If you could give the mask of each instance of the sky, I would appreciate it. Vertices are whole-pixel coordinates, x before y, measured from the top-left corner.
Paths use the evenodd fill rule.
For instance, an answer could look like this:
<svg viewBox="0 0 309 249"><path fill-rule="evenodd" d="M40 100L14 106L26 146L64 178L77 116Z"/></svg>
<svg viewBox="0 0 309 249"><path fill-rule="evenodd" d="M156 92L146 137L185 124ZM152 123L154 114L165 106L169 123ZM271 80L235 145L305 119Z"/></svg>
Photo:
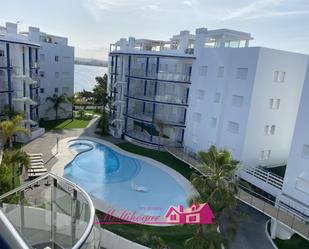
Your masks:
<svg viewBox="0 0 309 249"><path fill-rule="evenodd" d="M113 43L123 37L133 36L137 38L143 38L168 40L173 34L177 34L181 30L188 30L194 33L196 28L204 27L211 29L228 28L250 33L255 39L251 42L251 46L262 46L309 54L309 0L218 0L214 1L206 0L9 0L1 3L0 25L4 25L5 21L18 22L20 31L26 31L28 26L40 27L44 32L69 38L69 44L75 47L76 56L81 57L101 59L107 59L109 44Z"/></svg>

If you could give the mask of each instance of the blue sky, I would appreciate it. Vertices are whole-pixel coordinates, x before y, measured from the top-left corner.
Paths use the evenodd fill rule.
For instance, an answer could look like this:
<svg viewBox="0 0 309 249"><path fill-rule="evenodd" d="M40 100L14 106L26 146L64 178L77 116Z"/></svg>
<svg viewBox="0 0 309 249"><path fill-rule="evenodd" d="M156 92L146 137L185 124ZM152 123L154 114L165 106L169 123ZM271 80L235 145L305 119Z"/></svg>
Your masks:
<svg viewBox="0 0 309 249"><path fill-rule="evenodd" d="M208 29L229 28L251 33L255 39L251 44L257 46L263 46L305 53L309 54L309 0L218 0L214 1L206 0L11 0L1 3L1 11L0 24L4 25L5 21L20 22L19 26L20 30L25 30L27 26L38 26L45 32L69 37L69 43L76 47L76 55L79 56L106 59L108 51L109 44L123 37L134 36L138 38L169 39L171 35L177 33L181 30L189 30L193 33L196 27L207 27Z"/></svg>

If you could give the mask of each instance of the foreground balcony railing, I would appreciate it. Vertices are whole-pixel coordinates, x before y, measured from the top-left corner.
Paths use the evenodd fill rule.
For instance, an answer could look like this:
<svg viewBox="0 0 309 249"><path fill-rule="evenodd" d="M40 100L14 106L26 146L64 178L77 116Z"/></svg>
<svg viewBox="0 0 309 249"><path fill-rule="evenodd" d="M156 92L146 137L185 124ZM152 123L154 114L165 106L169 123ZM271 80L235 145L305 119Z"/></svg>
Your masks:
<svg viewBox="0 0 309 249"><path fill-rule="evenodd" d="M0 208L14 229L9 229L14 238L22 238L23 241L17 240L24 245L22 248L86 248L100 248L100 230L94 225L95 219L95 209L89 196L85 191L73 183L61 177L49 173L41 177L5 194L0 197ZM17 242L12 240L7 242L9 245Z"/></svg>

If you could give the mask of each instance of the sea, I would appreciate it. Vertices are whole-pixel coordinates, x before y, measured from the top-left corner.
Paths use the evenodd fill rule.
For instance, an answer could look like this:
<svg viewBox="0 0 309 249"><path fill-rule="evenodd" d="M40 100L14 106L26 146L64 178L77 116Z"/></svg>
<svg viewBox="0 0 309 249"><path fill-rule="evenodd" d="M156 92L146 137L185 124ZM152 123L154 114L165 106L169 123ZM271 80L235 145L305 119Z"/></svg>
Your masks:
<svg viewBox="0 0 309 249"><path fill-rule="evenodd" d="M93 88L96 83L95 78L98 76L102 76L106 73L108 68L106 67L91 66L85 65L76 65L75 63L74 82L74 92L78 92L83 91L83 89L87 90L88 91L92 91Z"/></svg>

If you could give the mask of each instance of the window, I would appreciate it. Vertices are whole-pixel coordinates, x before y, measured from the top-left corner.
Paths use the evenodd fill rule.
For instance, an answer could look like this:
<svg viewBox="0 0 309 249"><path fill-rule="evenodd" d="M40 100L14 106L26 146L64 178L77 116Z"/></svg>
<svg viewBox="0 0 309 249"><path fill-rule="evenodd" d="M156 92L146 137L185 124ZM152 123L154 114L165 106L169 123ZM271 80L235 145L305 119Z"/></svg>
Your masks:
<svg viewBox="0 0 309 249"><path fill-rule="evenodd" d="M1 77L5 76L5 72L2 70L0 70L0 75Z"/></svg>
<svg viewBox="0 0 309 249"><path fill-rule="evenodd" d="M260 159L261 160L269 160L270 159L271 151L272 150L263 150L262 152L261 150Z"/></svg>
<svg viewBox="0 0 309 249"><path fill-rule="evenodd" d="M205 95L205 91L203 90L197 90L197 99L202 100L203 100Z"/></svg>
<svg viewBox="0 0 309 249"><path fill-rule="evenodd" d="M178 67L178 65L176 63L174 66L174 72L177 73Z"/></svg>
<svg viewBox="0 0 309 249"><path fill-rule="evenodd" d="M284 82L285 80L286 73L282 71L275 71L274 74L274 82Z"/></svg>
<svg viewBox="0 0 309 249"><path fill-rule="evenodd" d="M232 98L232 106L237 107L241 107L243 104L244 98L243 96L233 95Z"/></svg>
<svg viewBox="0 0 309 249"><path fill-rule="evenodd" d="M309 158L309 145L305 144L303 146L302 153L303 157Z"/></svg>
<svg viewBox="0 0 309 249"><path fill-rule="evenodd" d="M55 62L59 62L59 56L55 56Z"/></svg>
<svg viewBox="0 0 309 249"><path fill-rule="evenodd" d="M235 122L230 121L228 124L228 131L232 133L238 133L239 131L239 124Z"/></svg>
<svg viewBox="0 0 309 249"><path fill-rule="evenodd" d="M40 61L43 62L45 61L45 54L40 54L39 57Z"/></svg>
<svg viewBox="0 0 309 249"><path fill-rule="evenodd" d="M45 88L44 90L44 88L40 88L40 93L44 93Z"/></svg>
<svg viewBox="0 0 309 249"><path fill-rule="evenodd" d="M193 121L200 123L201 119L201 113L199 113L195 112L193 115Z"/></svg>
<svg viewBox="0 0 309 249"><path fill-rule="evenodd" d="M247 79L248 73L248 68L237 68L236 78L238 79L245 80Z"/></svg>
<svg viewBox="0 0 309 249"><path fill-rule="evenodd" d="M201 65L199 74L202 76L206 76L208 71L208 67L206 66L202 66Z"/></svg>
<svg viewBox="0 0 309 249"><path fill-rule="evenodd" d="M5 55L4 50L0 50L0 57L4 57Z"/></svg>
<svg viewBox="0 0 309 249"><path fill-rule="evenodd" d="M59 74L60 76L59 72L55 72L55 78L59 78Z"/></svg>
<svg viewBox="0 0 309 249"><path fill-rule="evenodd" d="M218 76L218 78L222 78L224 75L224 67L222 66L218 68L217 78Z"/></svg>
<svg viewBox="0 0 309 249"><path fill-rule="evenodd" d="M41 78L45 77L45 72L44 71L40 71L39 75L41 76L39 77L43 77Z"/></svg>
<svg viewBox="0 0 309 249"><path fill-rule="evenodd" d="M276 126L274 125L266 125L265 128L265 135L267 136L274 135L275 134Z"/></svg>
<svg viewBox="0 0 309 249"><path fill-rule="evenodd" d="M269 108L274 110L278 110L280 106L280 101L281 103L280 99L270 99L269 104Z"/></svg>
<svg viewBox="0 0 309 249"><path fill-rule="evenodd" d="M216 128L217 122L217 118L213 117L211 119L211 128Z"/></svg>
<svg viewBox="0 0 309 249"><path fill-rule="evenodd" d="M54 91L56 93L58 93L58 88L55 88Z"/></svg>
<svg viewBox="0 0 309 249"><path fill-rule="evenodd" d="M198 140L198 137L195 135L193 135L192 138L192 142L195 144L197 144Z"/></svg>
<svg viewBox="0 0 309 249"><path fill-rule="evenodd" d="M215 92L214 102L216 103L220 103L221 95L221 94L217 92L216 94Z"/></svg>

